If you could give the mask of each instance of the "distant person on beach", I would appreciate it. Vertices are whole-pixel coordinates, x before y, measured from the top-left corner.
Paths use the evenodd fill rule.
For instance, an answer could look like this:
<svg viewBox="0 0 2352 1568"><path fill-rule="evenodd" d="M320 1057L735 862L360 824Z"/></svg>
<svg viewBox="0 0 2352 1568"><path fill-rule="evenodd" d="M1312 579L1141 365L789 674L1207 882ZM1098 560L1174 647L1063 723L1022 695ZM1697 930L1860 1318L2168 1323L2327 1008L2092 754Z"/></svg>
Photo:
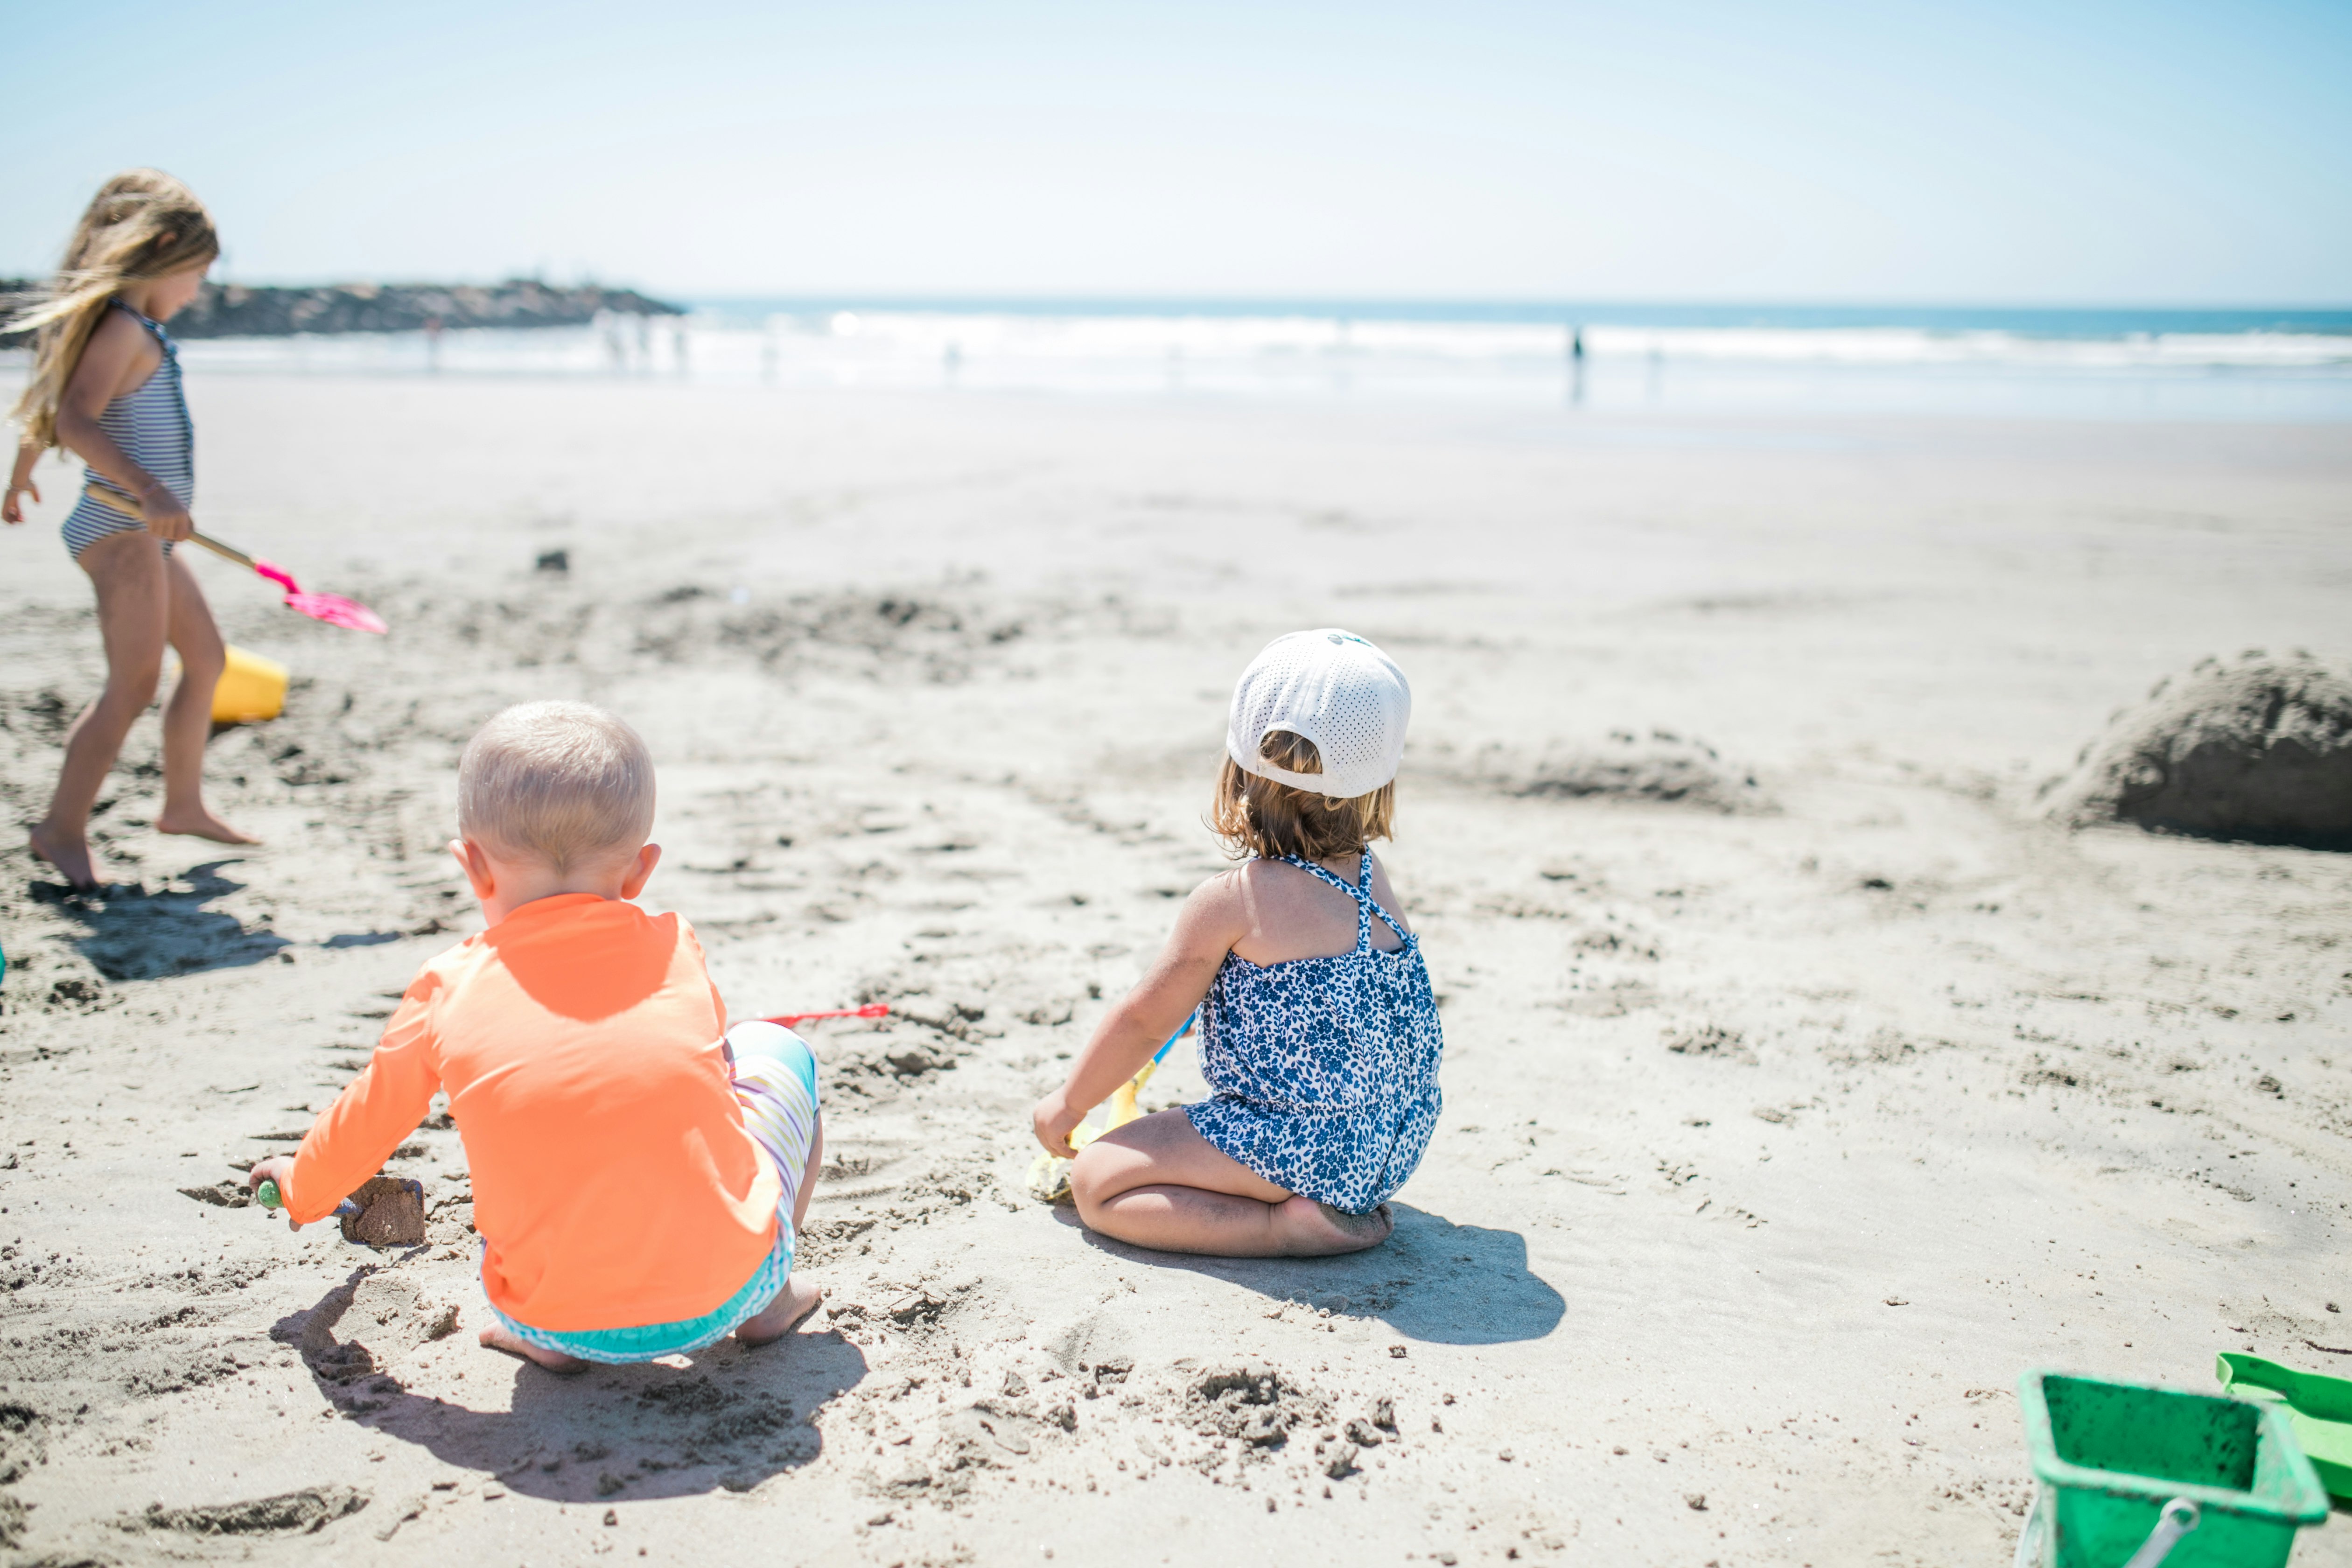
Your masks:
<svg viewBox="0 0 2352 1568"><path fill-rule="evenodd" d="M1370 840L1389 836L1411 695L1402 672L1373 644L1335 628L1278 637L1244 670L1234 694L1211 825L1244 865L1207 880L1186 900L1167 945L1141 983L1104 1017L1062 1087L1034 1109L1034 1133L1050 1154L1070 1157L1069 1133L1199 1007L1201 1067L1213 1098L1140 1118L1106 1133L1076 1153L1069 1181L1079 1215L1091 1229L1144 1247L1223 1256L1314 1256L1378 1246L1392 1229L1386 1201L1417 1168L1440 1112L1441 1027L1421 951Z"/></svg>
<svg viewBox="0 0 2352 1568"><path fill-rule="evenodd" d="M642 740L619 718L582 703L538 701L499 712L467 744L458 766L458 839L450 846L480 903L488 928L425 964L392 1016L367 1068L310 1126L297 1152L252 1166L248 1184L274 1180L292 1225L321 1220L377 1172L444 1090L466 1151L492 1322L479 1342L561 1373L696 1351L730 1334L751 1345L779 1339L818 1305L821 1292L790 1272L824 1149L813 1053L796 1035L770 1022L730 1027L693 931L679 915L650 916L635 905L661 855L647 840L655 810L655 770Z"/></svg>
<svg viewBox="0 0 2352 1568"><path fill-rule="evenodd" d="M163 801L155 829L239 845L256 842L212 814L202 798L202 773L214 689L226 665L226 648L194 574L172 548L192 533L193 439L173 342L162 324L194 300L220 247L207 211L182 183L157 171L139 169L108 180L81 217L49 289L8 324L36 333L31 377L14 410L21 438L0 515L11 525L24 521L23 497L40 500L33 471L42 454L62 445L87 463L85 489L61 528L68 550L93 582L109 669L105 689L68 728L63 766L46 816L28 834L31 849L84 891L99 885L87 835L91 809L131 724L154 699L167 642L179 655L183 670L163 716Z"/></svg>

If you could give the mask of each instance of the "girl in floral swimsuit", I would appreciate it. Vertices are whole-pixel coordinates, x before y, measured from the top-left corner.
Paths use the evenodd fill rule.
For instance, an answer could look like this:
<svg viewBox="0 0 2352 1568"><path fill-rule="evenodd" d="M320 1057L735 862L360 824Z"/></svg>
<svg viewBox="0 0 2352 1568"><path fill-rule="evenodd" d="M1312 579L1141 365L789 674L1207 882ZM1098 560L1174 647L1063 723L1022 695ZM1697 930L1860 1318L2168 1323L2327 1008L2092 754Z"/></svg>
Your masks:
<svg viewBox="0 0 2352 1568"><path fill-rule="evenodd" d="M1391 1229L1385 1200L1411 1176L1428 1143L1442 1103L1437 1079L1443 1037L1419 944L1369 840L1388 836L1411 695L1401 671L1370 642L1328 628L1277 638L1245 671L1236 690L1212 823L1244 864L1206 882L1188 899L1166 948L1140 984L1111 1009L1075 1063L1068 1082L1036 1106L1033 1125L1048 1152L1069 1156L1068 1135L1089 1109L1136 1071L1197 1004L1202 1070L1214 1092L1210 1100L1138 1119L1087 1145L1071 1170L1072 1196L1088 1227L1141 1247L1227 1256L1321 1255L1377 1246Z"/></svg>

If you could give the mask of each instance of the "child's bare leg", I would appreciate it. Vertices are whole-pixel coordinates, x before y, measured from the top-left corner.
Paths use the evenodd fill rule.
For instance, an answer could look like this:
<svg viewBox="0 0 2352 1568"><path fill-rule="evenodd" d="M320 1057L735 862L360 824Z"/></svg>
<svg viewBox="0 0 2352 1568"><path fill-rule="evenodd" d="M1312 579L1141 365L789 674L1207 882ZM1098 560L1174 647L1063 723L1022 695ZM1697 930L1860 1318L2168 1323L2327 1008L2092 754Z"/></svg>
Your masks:
<svg viewBox="0 0 2352 1568"><path fill-rule="evenodd" d="M131 725L154 698L170 618L170 593L159 543L143 531L125 531L95 541L76 559L94 583L108 671L105 689L74 721L68 733L63 763L47 814L28 834L29 847L81 889L97 884L87 839L89 816Z"/></svg>
<svg viewBox="0 0 2352 1568"><path fill-rule="evenodd" d="M502 1352L530 1362L560 1375L574 1375L590 1368L590 1362L529 1343L513 1335L501 1325L495 1324L480 1331L477 1340L484 1347Z"/></svg>
<svg viewBox="0 0 2352 1568"><path fill-rule="evenodd" d="M820 1111L816 1116L809 1151L804 1163L801 1182L795 1193L792 1209L792 1219L796 1237L805 1223L805 1216L810 1206L814 1188L819 1179L824 1158L824 1134L822 1115Z"/></svg>
<svg viewBox="0 0 2352 1568"><path fill-rule="evenodd" d="M1363 1216L1348 1215L1273 1184L1206 1142L1180 1109L1148 1115L1106 1134L1081 1152L1072 1170L1072 1191L1082 1220L1100 1234L1154 1249L1231 1257L1321 1256L1360 1250L1384 1241L1393 1227L1385 1206Z"/></svg>
<svg viewBox="0 0 2352 1568"><path fill-rule="evenodd" d="M822 1289L797 1274L789 1277L769 1307L735 1328L735 1337L745 1345L763 1344L782 1337L814 1310L824 1299ZM793 1206L792 1218L796 1235L802 1229L824 1159L824 1131L820 1114Z"/></svg>
<svg viewBox="0 0 2352 1568"><path fill-rule="evenodd" d="M163 714L164 804L154 824L161 832L191 835L234 845L257 842L217 818L204 804L202 791L205 749L210 734L212 697L226 664L226 647L192 570L175 554L164 563L169 596L169 641L180 656L183 670Z"/></svg>

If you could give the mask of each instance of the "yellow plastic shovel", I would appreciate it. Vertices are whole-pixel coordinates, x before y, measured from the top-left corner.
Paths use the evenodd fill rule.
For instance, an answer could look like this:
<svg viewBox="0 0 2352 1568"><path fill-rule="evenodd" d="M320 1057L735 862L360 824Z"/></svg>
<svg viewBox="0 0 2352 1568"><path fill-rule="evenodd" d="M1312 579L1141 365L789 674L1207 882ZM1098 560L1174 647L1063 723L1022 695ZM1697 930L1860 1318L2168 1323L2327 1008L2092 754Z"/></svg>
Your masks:
<svg viewBox="0 0 2352 1568"><path fill-rule="evenodd" d="M1105 1122L1099 1129L1083 1123L1070 1133L1068 1142L1073 1150L1080 1150L1104 1134L1139 1118L1138 1097L1173 1046L1196 1025L1198 1015L1197 1007L1131 1079L1118 1087L1109 1100ZM1028 1176L1028 1188L1040 1202L1058 1203L1070 1195L1071 1159L1041 1152L1034 1162Z"/></svg>

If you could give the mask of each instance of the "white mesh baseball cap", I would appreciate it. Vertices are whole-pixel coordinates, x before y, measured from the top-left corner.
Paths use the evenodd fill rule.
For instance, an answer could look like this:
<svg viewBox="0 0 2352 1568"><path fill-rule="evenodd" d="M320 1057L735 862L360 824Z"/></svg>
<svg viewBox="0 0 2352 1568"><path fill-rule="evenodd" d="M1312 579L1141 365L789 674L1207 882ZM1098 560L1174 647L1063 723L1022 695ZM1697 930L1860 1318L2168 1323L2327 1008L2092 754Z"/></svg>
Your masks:
<svg viewBox="0 0 2352 1568"><path fill-rule="evenodd" d="M1235 689L1229 717L1228 754L1239 767L1255 775L1332 797L1351 798L1375 791L1393 779L1401 762L1411 706L1410 687L1399 667L1373 644L1340 628L1290 633L1271 642L1244 670ZM1265 734L1276 730L1295 733L1315 743L1325 772L1299 774L1273 765L1258 753Z"/></svg>

